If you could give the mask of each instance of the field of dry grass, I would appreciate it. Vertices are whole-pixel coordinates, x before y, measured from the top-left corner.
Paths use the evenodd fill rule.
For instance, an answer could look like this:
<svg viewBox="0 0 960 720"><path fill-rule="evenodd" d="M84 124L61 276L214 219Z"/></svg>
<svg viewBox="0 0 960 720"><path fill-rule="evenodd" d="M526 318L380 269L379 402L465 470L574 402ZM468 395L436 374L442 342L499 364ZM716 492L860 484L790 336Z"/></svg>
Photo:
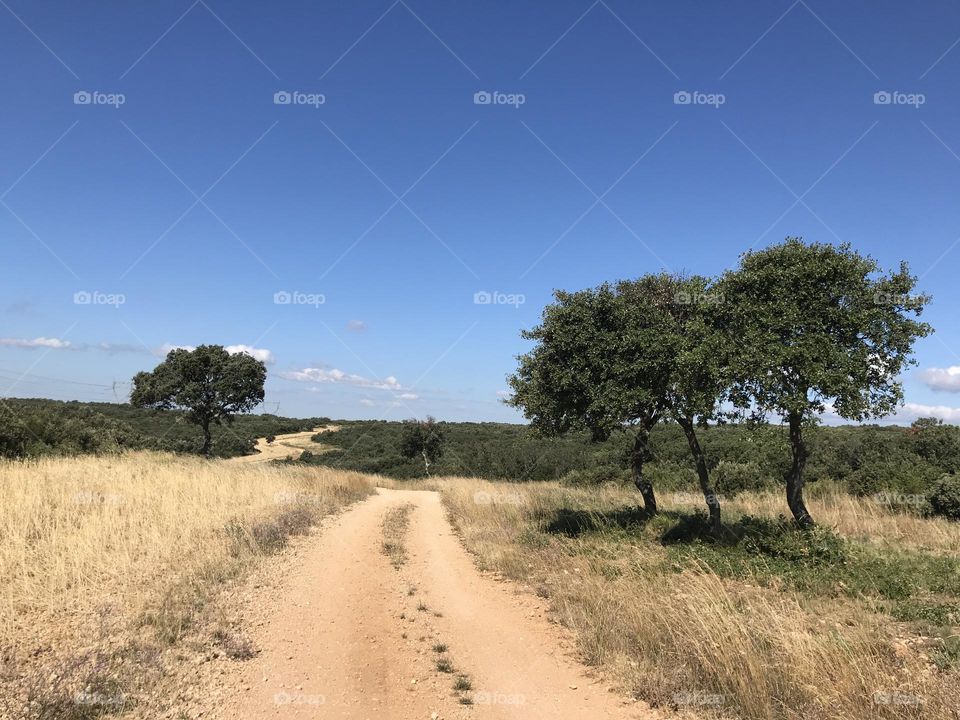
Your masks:
<svg viewBox="0 0 960 720"><path fill-rule="evenodd" d="M559 621L573 630L584 659L628 691L654 705L705 715L755 719L960 718L960 673L956 664L957 613L945 638L929 637L926 625L894 620L887 600L873 596L872 583L886 583L890 578L863 578L864 591L817 582L835 560L825 557L823 566L800 557L796 576L776 553L758 559L745 554L742 546L716 547L698 537L666 541L689 521L698 501L691 493L663 494L664 515L648 522L636 508L637 498L628 488L570 489L551 484L514 485L453 478L429 483L440 491L456 528L482 567L523 582L549 601ZM809 503L815 517L838 532L825 535L826 547L867 547L883 553L930 553L903 556L906 564L913 558L947 556L952 563L960 543L960 524L896 514L873 502L827 490ZM770 494L746 494L724 504L725 520L735 528L744 516L776 518L784 509L782 498ZM931 579L932 587L947 586L940 598L959 611L955 576ZM836 561L858 571L859 553ZM732 567L747 567L743 573L727 572ZM904 582L919 582L912 574Z"/></svg>
<svg viewBox="0 0 960 720"><path fill-rule="evenodd" d="M0 717L84 718L122 709L161 664L162 655L202 619L208 598L270 553L282 548L290 536L307 532L320 518L372 493L372 481L358 474L303 466L241 465L158 453L134 453L112 457L83 457L0 463L0 646L4 647L0 677ZM229 653L234 639L219 638Z"/></svg>

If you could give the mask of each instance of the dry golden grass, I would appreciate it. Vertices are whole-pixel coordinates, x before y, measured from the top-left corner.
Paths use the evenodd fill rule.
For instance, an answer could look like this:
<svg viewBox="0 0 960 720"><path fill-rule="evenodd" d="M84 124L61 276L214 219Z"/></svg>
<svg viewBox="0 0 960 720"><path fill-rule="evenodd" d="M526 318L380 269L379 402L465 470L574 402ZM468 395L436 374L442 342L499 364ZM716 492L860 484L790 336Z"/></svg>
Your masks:
<svg viewBox="0 0 960 720"><path fill-rule="evenodd" d="M821 488L812 485L808 503L812 515L821 524L835 529L842 535L864 541L948 553L960 553L960 524L943 518L925 518L913 513L892 511L886 504L869 497L853 496L837 486L827 485ZM782 496L770 492L760 493L744 493L726 503L725 507L735 512L772 517L785 512L785 502Z"/></svg>
<svg viewBox="0 0 960 720"><path fill-rule="evenodd" d="M394 568L398 569L405 564L408 558L405 542L409 524L409 516L414 507L413 503L406 503L387 510L382 521L382 533L383 537L382 550L389 559Z"/></svg>
<svg viewBox="0 0 960 720"><path fill-rule="evenodd" d="M547 597L560 621L574 631L584 658L626 689L651 703L706 714L761 720L791 719L957 718L960 700L957 671L939 672L925 656L899 641L900 627L887 616L871 613L849 598L823 598L719 577L702 564L677 564L663 545L627 532L592 532L573 537L542 532L543 519L564 511L609 512L638 503L635 494L623 488L570 489L551 484L514 485L452 478L438 483L454 525L482 566L529 584L540 596ZM894 515L868 501L829 497L811 502L814 516L851 534L869 534L894 543L910 532L912 542L944 550L955 547L956 528ZM782 512L782 499L756 494L727 503L724 510L776 516ZM671 505L671 493L661 493L667 510Z"/></svg>
<svg viewBox="0 0 960 720"><path fill-rule="evenodd" d="M374 484L363 475L304 466L242 465L157 453L136 453L110 457L84 457L0 463L0 645L9 650L5 675L23 681L45 663L67 667L72 652L99 652L108 645L114 652L127 641L171 643L187 631L208 598L217 588L284 544L288 536L305 532L321 517L372 493Z"/></svg>

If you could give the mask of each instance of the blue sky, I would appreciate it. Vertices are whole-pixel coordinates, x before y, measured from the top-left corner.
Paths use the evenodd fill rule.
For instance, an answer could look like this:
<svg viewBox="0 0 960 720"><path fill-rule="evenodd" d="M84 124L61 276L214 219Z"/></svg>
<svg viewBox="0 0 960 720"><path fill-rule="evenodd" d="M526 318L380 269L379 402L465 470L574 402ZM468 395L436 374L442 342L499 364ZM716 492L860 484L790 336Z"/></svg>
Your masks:
<svg viewBox="0 0 960 720"><path fill-rule="evenodd" d="M960 422L960 337L954 319L960 249L959 5L947 3L783 1L718 3L563 0L548 3L387 0L327 3L202 0L152 3L1 0L0 5L1 112L0 117L0 396L123 400L134 372L154 367L166 347L216 343L250 349L269 362L266 409L289 415L403 418L431 413L443 419L516 420L518 415L498 402L516 355L527 348L518 331L534 324L554 288L574 289L661 269L715 274L735 264L740 253L794 235L825 242L848 241L889 268L905 258L935 299L926 316L938 332L917 344L919 367L904 376L908 404L900 419L932 413Z"/></svg>

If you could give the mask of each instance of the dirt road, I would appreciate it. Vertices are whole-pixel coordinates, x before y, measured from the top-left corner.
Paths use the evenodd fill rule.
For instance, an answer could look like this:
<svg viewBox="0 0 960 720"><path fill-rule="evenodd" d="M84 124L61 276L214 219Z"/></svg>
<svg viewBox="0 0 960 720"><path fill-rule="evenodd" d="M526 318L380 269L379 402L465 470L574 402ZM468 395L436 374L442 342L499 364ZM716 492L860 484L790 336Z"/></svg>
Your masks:
<svg viewBox="0 0 960 720"><path fill-rule="evenodd" d="M602 685L589 678L562 647L560 629L546 621L539 599L513 593L510 586L479 574L446 520L438 493L383 489L336 519L315 538L296 570L273 596L253 637L261 653L218 681L226 702L203 716L245 720L265 718L320 718L405 720L439 718L513 718L563 720L610 718L651 718L655 715L608 693ZM411 504L405 542L406 563L395 569L383 551L382 520L390 508ZM458 691L453 686L462 675Z"/></svg>
<svg viewBox="0 0 960 720"><path fill-rule="evenodd" d="M243 464L260 463L289 458L299 458L304 450L319 451L320 446L312 441L312 437L318 433L338 431L339 427L330 425L303 432L278 435L273 442L268 443L266 438L259 438L256 443L257 454L241 456L230 458L228 462Z"/></svg>

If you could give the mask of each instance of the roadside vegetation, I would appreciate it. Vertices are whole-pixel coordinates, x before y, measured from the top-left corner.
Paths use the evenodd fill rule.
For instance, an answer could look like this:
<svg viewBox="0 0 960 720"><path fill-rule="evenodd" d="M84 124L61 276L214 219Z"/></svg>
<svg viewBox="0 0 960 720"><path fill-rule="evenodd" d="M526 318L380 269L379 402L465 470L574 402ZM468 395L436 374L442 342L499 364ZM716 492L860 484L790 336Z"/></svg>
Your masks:
<svg viewBox="0 0 960 720"><path fill-rule="evenodd" d="M142 449L197 454L202 446L202 438L196 427L187 421L185 412L176 410L139 409L127 404L6 398L0 404L0 457L17 459L85 454L114 454L123 450ZM331 420L322 417L297 419L268 414L236 415L231 426L211 426L212 456L231 457L252 453L257 438L306 431L328 424Z"/></svg>
<svg viewBox="0 0 960 720"><path fill-rule="evenodd" d="M812 488L826 484L897 511L918 515L934 512L960 520L960 484L955 474L960 466L960 428L924 418L909 426L813 426L805 432L809 453L805 472ZM439 423L445 438L443 455L430 467L433 476L468 476L516 483L554 479L571 486L630 485L630 463L635 439L629 432L615 432L603 442L593 442L587 433L572 432L557 438L542 438L524 426L489 423ZM744 491L781 489L789 463L787 430L774 425L744 423L707 426L697 431L718 497L733 497ZM424 463L419 457L407 458L398 450L406 428L399 422L339 421L340 431L313 436L329 450L306 458L306 463L382 475L401 480L424 478ZM675 423L659 423L650 433L647 446L650 456L643 470L662 491L698 491L696 473L683 432Z"/></svg>
<svg viewBox="0 0 960 720"><path fill-rule="evenodd" d="M798 525L811 526L815 523L804 502L809 450L806 431L829 409L840 418L859 422L892 414L903 400L901 373L915 362L910 354L916 340L932 333L932 328L918 319L930 297L914 293L916 281L903 262L898 270L883 275L875 261L846 245L808 244L795 237L742 255L738 267L716 278L661 273L572 293L557 290L554 303L545 308L540 325L522 334L536 345L519 359L519 369L510 379L513 394L508 403L522 410L534 429L547 436L586 430L596 441L629 427L635 439L631 457L632 476L649 515L658 512L654 483L644 469L651 456L647 446L651 430L660 419L670 418L683 429L714 534L721 533L721 507L697 431L712 421L745 417L759 423L775 416L788 427L789 463L783 475L786 504Z"/></svg>
<svg viewBox="0 0 960 720"><path fill-rule="evenodd" d="M521 485L450 479L435 481L457 530L482 567L522 582L549 602L557 618L575 633L582 657L630 692L656 706L751 720L793 719L954 718L960 695L960 525L944 520L904 516L868 499L856 498L827 483L812 490L807 502L822 524L808 531L778 516L783 496L773 491L747 491L725 501L725 538L717 539L694 492L662 492L659 514L651 516L636 505L636 495L625 487L573 488L547 483Z"/></svg>
<svg viewBox="0 0 960 720"><path fill-rule="evenodd" d="M131 703L148 701L150 683L162 675L167 664L180 662L185 642L206 632L210 600L266 557L284 548L290 537L308 532L322 517L372 493L372 481L357 474L278 465L229 465L169 454L137 452L118 456L54 458L23 462L0 461L0 644L4 649L0 688L0 717L59 719L91 718L130 709ZM200 641L241 657L252 653L242 639L222 632Z"/></svg>

